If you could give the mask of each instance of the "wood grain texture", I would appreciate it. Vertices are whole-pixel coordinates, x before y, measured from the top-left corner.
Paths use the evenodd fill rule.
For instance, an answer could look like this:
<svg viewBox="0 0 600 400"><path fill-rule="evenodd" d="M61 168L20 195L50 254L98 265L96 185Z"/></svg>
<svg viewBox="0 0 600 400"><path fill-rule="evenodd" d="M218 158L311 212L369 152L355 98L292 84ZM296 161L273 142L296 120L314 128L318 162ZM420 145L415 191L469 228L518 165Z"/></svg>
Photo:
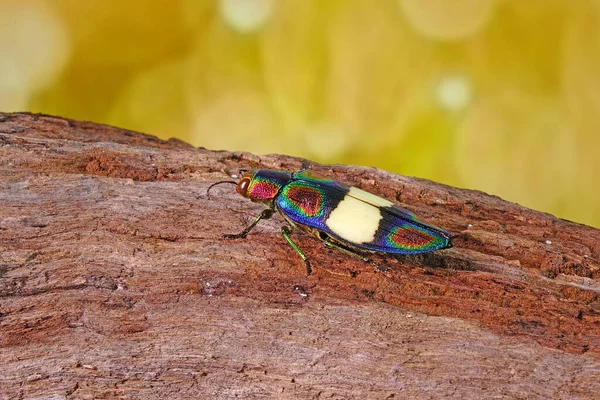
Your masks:
<svg viewBox="0 0 600 400"><path fill-rule="evenodd" d="M376 272L372 266L327 248L305 235L295 239L314 264L314 276L306 277L303 263L280 236L281 217L262 222L245 240L225 240L221 234L240 232L263 208L238 196L231 186L218 186L207 198L205 189L239 167L299 170L303 160L278 155L256 156L245 153L215 152L112 127L34 114L0 114L0 398L361 398L598 398L600 383L600 231L519 206L481 192L459 189L371 168L312 164L315 173L354 185L399 203L426 221L457 234L453 249L411 257L375 257L377 262L392 268L387 274Z"/></svg>

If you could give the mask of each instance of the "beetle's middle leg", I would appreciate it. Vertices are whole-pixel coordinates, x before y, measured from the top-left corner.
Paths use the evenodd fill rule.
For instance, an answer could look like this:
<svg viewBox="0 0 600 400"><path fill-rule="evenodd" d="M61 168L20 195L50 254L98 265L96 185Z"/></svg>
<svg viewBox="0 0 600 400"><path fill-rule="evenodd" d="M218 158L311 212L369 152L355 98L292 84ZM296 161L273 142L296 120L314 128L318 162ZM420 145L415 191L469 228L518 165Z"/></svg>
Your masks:
<svg viewBox="0 0 600 400"><path fill-rule="evenodd" d="M241 232L237 234L226 234L222 236L225 238L246 238L247 234L254 228L261 219L270 219L274 212L272 209L266 209L261 212L261 213L250 225Z"/></svg>
<svg viewBox="0 0 600 400"><path fill-rule="evenodd" d="M288 243L297 253L302 259L305 263L307 272L307 276L310 276L312 272L312 268L310 262L303 252L300 249L293 241L290 236L293 228L289 226L282 226L281 230L282 234Z"/></svg>

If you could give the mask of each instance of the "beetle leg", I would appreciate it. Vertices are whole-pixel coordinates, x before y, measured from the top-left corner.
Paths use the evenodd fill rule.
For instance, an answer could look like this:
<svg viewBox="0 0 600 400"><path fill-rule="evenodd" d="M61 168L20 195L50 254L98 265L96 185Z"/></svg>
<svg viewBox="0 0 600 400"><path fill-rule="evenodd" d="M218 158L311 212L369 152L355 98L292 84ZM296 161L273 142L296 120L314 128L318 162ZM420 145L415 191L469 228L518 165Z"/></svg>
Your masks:
<svg viewBox="0 0 600 400"><path fill-rule="evenodd" d="M354 251L343 246L333 242L330 237L326 237L324 240L325 245L330 248L338 250L348 255L374 265L378 271L383 272L388 272L389 268L381 266L373 261L369 258Z"/></svg>
<svg viewBox="0 0 600 400"><path fill-rule="evenodd" d="M300 249L292 240L290 236L291 232L292 232L292 228L288 226L282 226L281 231L283 236L291 247L293 248L302 259L305 263L307 272L307 276L310 276L312 272L312 268L310 263L308 259Z"/></svg>
<svg viewBox="0 0 600 400"><path fill-rule="evenodd" d="M262 211L262 212L250 225L241 232L238 234L227 234L223 235L225 239L226 238L246 238L247 234L254 228L261 219L268 219L272 216L274 211L271 209L266 209Z"/></svg>

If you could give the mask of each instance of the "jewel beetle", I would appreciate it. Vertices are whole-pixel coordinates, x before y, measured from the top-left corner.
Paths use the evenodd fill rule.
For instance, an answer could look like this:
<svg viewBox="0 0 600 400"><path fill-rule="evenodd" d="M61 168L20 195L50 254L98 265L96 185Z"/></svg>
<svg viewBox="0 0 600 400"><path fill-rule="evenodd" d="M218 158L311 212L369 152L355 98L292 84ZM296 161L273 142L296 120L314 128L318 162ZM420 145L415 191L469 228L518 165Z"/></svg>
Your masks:
<svg viewBox="0 0 600 400"><path fill-rule="evenodd" d="M415 215L385 199L355 187L348 187L334 180L317 177L305 169L298 172L271 170L250 170L242 174L238 182L226 181L218 182L208 187L207 194L213 186L223 183L236 184L236 192L254 202L262 203L268 206L248 227L238 234L225 234L224 238L245 238L260 220L270 218L275 211L279 212L287 223L280 229L283 236L305 263L308 276L312 271L310 261L293 240L290 235L295 228L314 237L330 247L372 263L382 271L386 270L360 253L414 254L429 252L452 247L452 234L434 226L429 225L417 219Z"/></svg>

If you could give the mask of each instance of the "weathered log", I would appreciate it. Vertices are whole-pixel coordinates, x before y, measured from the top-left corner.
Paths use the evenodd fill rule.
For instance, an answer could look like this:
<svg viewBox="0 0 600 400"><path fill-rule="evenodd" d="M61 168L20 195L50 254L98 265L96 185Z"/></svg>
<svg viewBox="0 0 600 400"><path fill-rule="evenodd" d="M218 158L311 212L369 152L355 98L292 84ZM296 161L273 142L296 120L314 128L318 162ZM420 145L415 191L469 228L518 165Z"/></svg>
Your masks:
<svg viewBox="0 0 600 400"><path fill-rule="evenodd" d="M374 257L392 270L378 273L373 266L333 250L305 235L295 238L314 265L314 274L306 278L303 263L280 236L281 217L262 222L245 240L226 240L221 234L240 231L263 207L243 199L229 186L217 187L208 198L205 189L239 167L299 170L302 160L280 155L256 156L246 153L216 152L107 126L33 114L0 114L0 398L369 398L494 398L598 398L600 383L600 231L519 206L477 191L459 189L371 168L312 164L313 171L397 201L426 221L455 233L454 248L416 257Z"/></svg>

